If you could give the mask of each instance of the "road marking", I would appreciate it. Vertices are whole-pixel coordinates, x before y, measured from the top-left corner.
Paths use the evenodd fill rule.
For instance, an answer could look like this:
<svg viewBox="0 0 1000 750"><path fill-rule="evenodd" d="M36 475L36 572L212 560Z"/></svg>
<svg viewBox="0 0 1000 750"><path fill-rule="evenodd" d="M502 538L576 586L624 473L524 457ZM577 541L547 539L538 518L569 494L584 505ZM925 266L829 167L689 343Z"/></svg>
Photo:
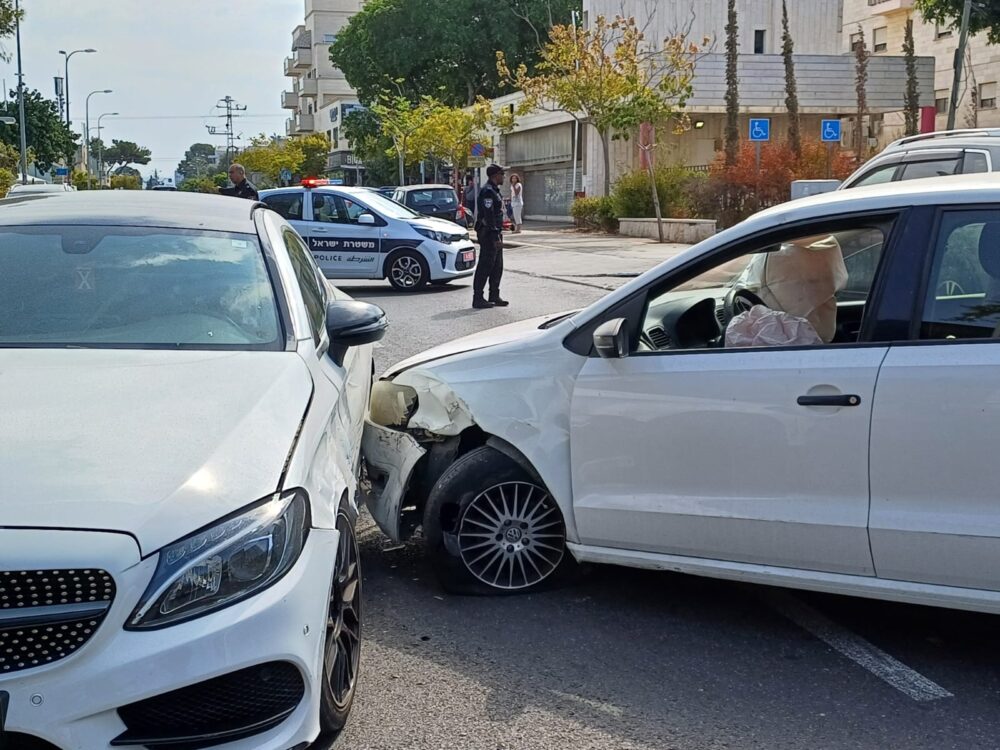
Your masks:
<svg viewBox="0 0 1000 750"><path fill-rule="evenodd" d="M904 664L858 635L831 620L818 611L789 595L775 593L769 597L770 603L778 612L866 670L914 700L923 702L953 697L952 693Z"/></svg>

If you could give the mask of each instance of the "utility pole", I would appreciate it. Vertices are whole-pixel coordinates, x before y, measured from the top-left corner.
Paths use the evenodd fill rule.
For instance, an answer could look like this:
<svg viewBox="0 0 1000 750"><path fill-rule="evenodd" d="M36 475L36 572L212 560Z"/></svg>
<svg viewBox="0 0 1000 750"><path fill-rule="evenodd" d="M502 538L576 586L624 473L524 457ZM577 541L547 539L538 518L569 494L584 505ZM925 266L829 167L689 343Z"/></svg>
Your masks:
<svg viewBox="0 0 1000 750"><path fill-rule="evenodd" d="M21 45L19 0L15 0L16 28L18 91L20 146L20 158L21 180L22 184L27 184L27 157L26 124L24 100L24 90Z"/></svg>
<svg viewBox="0 0 1000 750"><path fill-rule="evenodd" d="M953 65L953 79L947 123L947 130L954 130L957 110L959 90L961 83L961 76L964 65L972 5L972 0L964 0L960 31L959 43L955 53Z"/></svg>
<svg viewBox="0 0 1000 750"><path fill-rule="evenodd" d="M570 200L571 206L576 197L577 174L579 154L578 154L580 130L579 125L579 120L574 113L572 140L572 182ZM577 42L577 11L573 10L571 13L574 37L575 46ZM577 56L575 63L575 68L579 72L579 60ZM575 48L574 55L576 57L578 49Z"/></svg>
<svg viewBox="0 0 1000 750"><path fill-rule="evenodd" d="M225 118L226 123L224 129L221 129L216 126L206 126L210 135L225 135L226 139L226 158L228 163L231 163L235 150L235 143L236 137L233 126L233 118L241 116L237 113L247 111L247 106L239 104L232 97L227 95L224 99L219 100L216 109L225 110L225 114L219 116Z"/></svg>

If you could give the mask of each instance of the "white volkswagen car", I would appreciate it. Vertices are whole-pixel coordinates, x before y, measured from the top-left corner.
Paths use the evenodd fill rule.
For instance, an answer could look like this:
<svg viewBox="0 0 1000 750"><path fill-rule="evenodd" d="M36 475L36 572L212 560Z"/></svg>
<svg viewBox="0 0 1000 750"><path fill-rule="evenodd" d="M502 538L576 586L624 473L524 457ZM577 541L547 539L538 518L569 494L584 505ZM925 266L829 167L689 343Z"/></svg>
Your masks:
<svg viewBox="0 0 1000 750"><path fill-rule="evenodd" d="M651 270L581 312L502 328L452 343L395 366L375 388L363 446L374 482L371 509L385 533L403 539L422 523L428 549L444 582L454 591L528 591L554 578L570 559L665 570L901 601L1000 612L1000 475L996 458L1000 429L1000 181L984 174L862 188L796 201L761 213Z"/></svg>
<svg viewBox="0 0 1000 750"><path fill-rule="evenodd" d="M387 279L396 290L414 291L428 284L441 285L473 274L476 266L476 251L467 230L450 221L421 215L371 189L331 186L323 179L306 179L300 186L261 191L261 200L291 223L307 242L317 265L327 277L339 279Z"/></svg>
<svg viewBox="0 0 1000 750"><path fill-rule="evenodd" d="M0 222L0 747L70 750L124 746L287 750L306 746L322 731L342 728L350 709L359 668L361 593L354 523L360 439L372 375L372 346L387 326L381 309L348 298L323 280L293 228L260 203L200 194L93 193L5 200Z"/></svg>

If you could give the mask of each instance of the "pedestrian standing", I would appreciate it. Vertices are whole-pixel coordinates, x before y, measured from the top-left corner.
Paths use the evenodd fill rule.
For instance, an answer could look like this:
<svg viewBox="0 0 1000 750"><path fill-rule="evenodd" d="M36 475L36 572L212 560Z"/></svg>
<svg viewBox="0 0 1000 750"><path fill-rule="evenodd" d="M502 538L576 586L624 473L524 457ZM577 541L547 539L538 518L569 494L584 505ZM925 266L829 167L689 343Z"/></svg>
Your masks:
<svg viewBox="0 0 1000 750"><path fill-rule="evenodd" d="M229 177L234 187L223 193L237 197L254 200L259 200L258 192L255 186L247 180L245 167L238 163L233 163L228 170Z"/></svg>
<svg viewBox="0 0 1000 750"><path fill-rule="evenodd" d="M464 191L464 205L467 211L470 215L474 214L476 206L476 191L475 182L472 175L467 176Z"/></svg>
<svg viewBox="0 0 1000 750"><path fill-rule="evenodd" d="M512 210L513 233L520 233L522 229L524 200L523 195L523 187L520 177L516 174L512 174L510 178L511 192L511 197L510 202Z"/></svg>
<svg viewBox="0 0 1000 750"><path fill-rule="evenodd" d="M504 168L492 163L487 169L487 183L479 192L477 203L476 233L480 248L480 255L474 278L474 290L473 309L487 309L495 306L506 307L509 303L500 297L500 284L503 271L503 236L504 206L499 187L503 182L505 175ZM485 298L484 293L488 281L490 290L489 300Z"/></svg>

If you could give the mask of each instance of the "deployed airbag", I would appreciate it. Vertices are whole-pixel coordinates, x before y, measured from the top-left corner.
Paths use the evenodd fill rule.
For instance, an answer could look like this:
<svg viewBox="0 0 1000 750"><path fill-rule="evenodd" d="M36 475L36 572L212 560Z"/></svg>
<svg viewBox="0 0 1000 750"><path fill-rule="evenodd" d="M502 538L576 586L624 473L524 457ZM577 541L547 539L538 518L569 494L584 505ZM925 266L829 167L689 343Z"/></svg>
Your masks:
<svg viewBox="0 0 1000 750"><path fill-rule="evenodd" d="M760 305L756 305L748 311L734 317L726 331L725 348L779 346L798 346L819 345L824 342L807 319L776 310Z"/></svg>

